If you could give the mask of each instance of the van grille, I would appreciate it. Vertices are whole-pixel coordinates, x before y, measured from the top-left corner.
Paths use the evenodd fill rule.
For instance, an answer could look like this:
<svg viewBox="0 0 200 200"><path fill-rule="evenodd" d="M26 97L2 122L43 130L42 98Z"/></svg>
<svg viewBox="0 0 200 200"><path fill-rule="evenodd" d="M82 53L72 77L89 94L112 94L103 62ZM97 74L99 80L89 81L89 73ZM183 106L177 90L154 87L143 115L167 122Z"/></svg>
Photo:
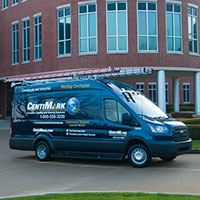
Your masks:
<svg viewBox="0 0 200 200"><path fill-rule="evenodd" d="M173 128L173 139L175 142L179 142L188 140L190 137L189 131L188 131L187 127L183 126L179 127L177 127Z"/></svg>

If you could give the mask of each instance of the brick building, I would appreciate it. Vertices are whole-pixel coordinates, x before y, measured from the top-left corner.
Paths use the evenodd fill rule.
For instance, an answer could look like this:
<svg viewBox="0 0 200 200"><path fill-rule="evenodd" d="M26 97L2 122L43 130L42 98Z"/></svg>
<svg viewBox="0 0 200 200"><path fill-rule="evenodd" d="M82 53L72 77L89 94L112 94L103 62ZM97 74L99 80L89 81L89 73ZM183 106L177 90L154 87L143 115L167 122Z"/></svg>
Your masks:
<svg viewBox="0 0 200 200"><path fill-rule="evenodd" d="M10 115L10 104L12 97L12 90L9 82L5 82L6 78L15 76L40 74L60 72L69 70L95 68L114 67L134 68L135 67L149 67L154 69L154 74L143 77L139 76L135 77L127 77L125 81L133 85L142 91L155 102L164 110L166 110L166 104L174 104L174 111L179 111L179 104L195 104L195 114L200 116L200 62L199 51L200 47L199 38L200 12L199 13L200 1L198 0L125 0L61 0L57 1L43 0L1 0L0 21L0 98L0 113L5 117Z"/></svg>

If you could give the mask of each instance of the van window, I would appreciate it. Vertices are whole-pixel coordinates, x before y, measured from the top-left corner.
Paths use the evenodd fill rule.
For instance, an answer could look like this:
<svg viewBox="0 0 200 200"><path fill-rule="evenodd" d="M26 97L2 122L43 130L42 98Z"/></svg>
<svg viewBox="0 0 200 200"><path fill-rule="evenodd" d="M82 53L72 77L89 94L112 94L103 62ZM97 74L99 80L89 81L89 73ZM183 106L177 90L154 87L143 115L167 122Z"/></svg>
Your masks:
<svg viewBox="0 0 200 200"><path fill-rule="evenodd" d="M130 116L130 114L120 103L113 99L105 99L104 102L105 111L105 115L106 119L112 122L122 124L122 116L125 112L126 113Z"/></svg>

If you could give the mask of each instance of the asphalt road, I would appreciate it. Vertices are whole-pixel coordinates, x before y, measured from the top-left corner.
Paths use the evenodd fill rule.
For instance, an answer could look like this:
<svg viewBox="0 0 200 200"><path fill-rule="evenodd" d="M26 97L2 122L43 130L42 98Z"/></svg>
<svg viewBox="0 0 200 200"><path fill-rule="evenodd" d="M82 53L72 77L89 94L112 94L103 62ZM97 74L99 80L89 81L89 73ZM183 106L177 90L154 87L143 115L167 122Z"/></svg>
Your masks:
<svg viewBox="0 0 200 200"><path fill-rule="evenodd" d="M34 152L27 152L11 150L8 147L9 130L0 124L0 198L11 196L20 196L53 193L78 192L118 191L142 192L169 193L200 194L200 154L189 154L180 156L172 162L164 162L159 159L154 159L149 167L141 169L134 168L129 165L127 161L101 161L89 160L67 159L55 159L49 162L39 162L35 157Z"/></svg>

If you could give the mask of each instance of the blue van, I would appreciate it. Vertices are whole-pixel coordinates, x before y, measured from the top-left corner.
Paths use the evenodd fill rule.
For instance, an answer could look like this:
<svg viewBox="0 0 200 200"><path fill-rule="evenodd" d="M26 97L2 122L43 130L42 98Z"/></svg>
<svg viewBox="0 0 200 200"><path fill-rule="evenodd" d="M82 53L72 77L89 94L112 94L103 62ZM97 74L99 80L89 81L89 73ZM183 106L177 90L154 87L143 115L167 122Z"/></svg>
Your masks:
<svg viewBox="0 0 200 200"><path fill-rule="evenodd" d="M150 162L152 157L159 157L165 161L171 161L181 154L187 153L191 150L192 142L187 127L183 123L169 117L159 108L133 87L129 85L111 80L74 80L68 81L49 83L42 83L15 87L12 109L11 132L9 143L11 149L26 150L35 151L36 157L41 161L45 161L49 160L53 157L82 158L97 159L112 159L119 160L127 158L134 167L142 167L147 166Z"/></svg>

